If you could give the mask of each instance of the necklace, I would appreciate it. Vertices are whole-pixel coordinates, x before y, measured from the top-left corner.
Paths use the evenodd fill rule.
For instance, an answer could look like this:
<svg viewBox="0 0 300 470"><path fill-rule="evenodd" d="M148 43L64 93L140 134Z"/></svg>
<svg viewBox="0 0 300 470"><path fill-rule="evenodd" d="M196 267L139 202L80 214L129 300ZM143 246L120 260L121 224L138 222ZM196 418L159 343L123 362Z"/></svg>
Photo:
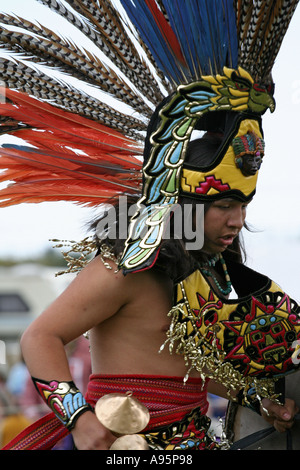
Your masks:
<svg viewBox="0 0 300 470"><path fill-rule="evenodd" d="M208 262L207 261L206 265L211 266L215 266L215 265L218 260L221 262L224 273L224 275L226 283L226 287L224 288L221 286L215 275L208 270L203 267L203 263L202 266L199 262L199 267L201 272L207 276L212 278L214 282L219 290L223 295L227 295L231 292L232 288L232 285L225 261L221 253L219 253L213 258L211 258L210 263ZM212 259L215 259L214 264L210 264Z"/></svg>
<svg viewBox="0 0 300 470"><path fill-rule="evenodd" d="M208 266L213 267L214 267L217 262L220 258L220 254L218 253L217 255L211 256L207 255L207 259L205 260L200 261L198 260L197 262L200 268L204 268Z"/></svg>

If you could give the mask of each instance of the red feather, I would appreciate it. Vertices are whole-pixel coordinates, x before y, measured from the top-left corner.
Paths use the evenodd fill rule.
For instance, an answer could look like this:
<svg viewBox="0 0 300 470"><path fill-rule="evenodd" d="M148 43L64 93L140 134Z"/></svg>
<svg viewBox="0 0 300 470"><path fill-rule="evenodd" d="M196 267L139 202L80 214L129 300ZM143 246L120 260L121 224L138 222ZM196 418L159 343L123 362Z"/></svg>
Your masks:
<svg viewBox="0 0 300 470"><path fill-rule="evenodd" d="M75 143L80 141L88 143L92 142L95 145L100 142L100 144L107 144L108 146L125 149L129 149L135 148L138 154L141 150L134 140L127 138L122 134L108 127L78 115L68 112L19 92L8 89L4 89L0 87L0 93L13 102L13 104L5 103L0 105L0 115L9 117L37 128L51 130L58 135L63 135L66 139L69 135Z"/></svg>
<svg viewBox="0 0 300 470"><path fill-rule="evenodd" d="M10 135L16 136L24 141L19 144L2 144L0 151L0 170L5 170L0 175L0 181L14 181L7 188L0 190L1 207L27 202L61 201L66 200L93 206L103 202L116 195L125 193L132 194L139 193L141 180L141 148L136 142L105 126L77 115L67 112L18 92L5 90L10 103L0 104L0 114L7 117L9 123L13 118L16 128L16 121L30 127L23 128L19 124L19 129L11 131Z"/></svg>

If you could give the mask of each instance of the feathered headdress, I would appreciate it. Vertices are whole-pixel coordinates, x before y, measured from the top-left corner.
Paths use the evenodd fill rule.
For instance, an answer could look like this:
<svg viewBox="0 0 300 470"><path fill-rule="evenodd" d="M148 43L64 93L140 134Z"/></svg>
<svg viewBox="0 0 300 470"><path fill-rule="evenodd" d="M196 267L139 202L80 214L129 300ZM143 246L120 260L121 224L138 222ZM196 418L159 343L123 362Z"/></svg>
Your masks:
<svg viewBox="0 0 300 470"><path fill-rule="evenodd" d="M69 200L95 207L112 196L124 194L141 194L139 218L133 217L121 265L125 272L150 267L155 261L168 214L181 193L204 200L230 195L248 201L255 192L257 173L249 174L243 164L243 154L263 155L263 138L260 116L268 109L275 110L271 71L298 0L255 1L251 0L119 0L36 0L70 25L76 33L72 37L45 26L33 17L31 21L12 13L0 13L0 65L2 82L0 112L1 133L19 137L23 141L3 144L0 150L0 181L13 181L11 185L0 191L0 207L27 202ZM193 166L185 162L187 148L194 129L222 133L222 144L208 167ZM90 41L91 47L83 41L84 36Z"/></svg>

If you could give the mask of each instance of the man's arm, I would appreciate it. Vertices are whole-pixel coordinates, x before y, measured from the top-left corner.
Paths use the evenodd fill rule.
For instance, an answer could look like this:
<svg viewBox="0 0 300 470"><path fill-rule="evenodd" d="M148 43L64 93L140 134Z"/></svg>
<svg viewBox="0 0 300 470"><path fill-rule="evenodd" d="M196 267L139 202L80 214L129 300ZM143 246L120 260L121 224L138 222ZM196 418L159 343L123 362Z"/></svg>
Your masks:
<svg viewBox="0 0 300 470"><path fill-rule="evenodd" d="M108 270L103 264L100 258L96 258L83 270L79 274L69 286L28 328L22 336L21 345L23 356L30 373L36 380L41 382L40 388L47 387L47 383L54 381L58 384L68 383L72 381L68 360L65 351L65 345L113 315L129 300L129 289L125 287L128 282L121 273L115 273L114 269ZM72 431L77 449L108 449L116 438L104 428L92 412L86 409L79 416ZM71 395L65 397L65 401L69 399ZM57 385L62 389L63 385Z"/></svg>

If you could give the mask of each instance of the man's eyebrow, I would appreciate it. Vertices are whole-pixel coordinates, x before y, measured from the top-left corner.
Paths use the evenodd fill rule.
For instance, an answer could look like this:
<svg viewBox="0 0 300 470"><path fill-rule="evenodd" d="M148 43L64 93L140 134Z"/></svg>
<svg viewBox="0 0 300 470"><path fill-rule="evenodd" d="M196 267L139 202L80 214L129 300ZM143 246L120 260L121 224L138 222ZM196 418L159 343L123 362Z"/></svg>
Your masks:
<svg viewBox="0 0 300 470"><path fill-rule="evenodd" d="M220 202L235 202L237 201L233 198L219 198L221 199L217 199L213 202L219 203Z"/></svg>

